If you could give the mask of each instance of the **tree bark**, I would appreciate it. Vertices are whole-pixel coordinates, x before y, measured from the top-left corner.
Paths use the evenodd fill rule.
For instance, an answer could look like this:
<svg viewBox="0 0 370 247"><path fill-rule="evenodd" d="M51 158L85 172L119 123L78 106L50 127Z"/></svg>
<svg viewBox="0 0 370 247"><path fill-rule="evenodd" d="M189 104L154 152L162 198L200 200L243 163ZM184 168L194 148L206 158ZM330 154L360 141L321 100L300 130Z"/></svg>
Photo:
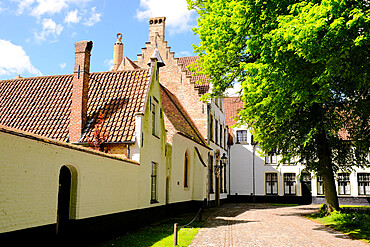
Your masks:
<svg viewBox="0 0 370 247"><path fill-rule="evenodd" d="M335 210L339 210L339 206L336 188L335 183L331 158L331 153L326 135L325 129L319 129L317 136L316 134L317 153L319 160L320 170L324 185L326 203L328 207L327 208L329 213Z"/></svg>

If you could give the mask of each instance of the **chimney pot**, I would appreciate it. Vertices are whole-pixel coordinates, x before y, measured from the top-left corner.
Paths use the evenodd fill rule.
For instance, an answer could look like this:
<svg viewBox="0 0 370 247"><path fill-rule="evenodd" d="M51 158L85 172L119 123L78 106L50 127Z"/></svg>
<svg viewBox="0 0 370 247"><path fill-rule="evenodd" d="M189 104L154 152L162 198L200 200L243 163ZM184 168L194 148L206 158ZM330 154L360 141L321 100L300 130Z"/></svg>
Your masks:
<svg viewBox="0 0 370 247"><path fill-rule="evenodd" d="M121 32L120 34L119 32L117 35L117 40L115 44L114 45L113 62L112 71L117 71L121 64L123 59L123 43L121 42L122 36Z"/></svg>

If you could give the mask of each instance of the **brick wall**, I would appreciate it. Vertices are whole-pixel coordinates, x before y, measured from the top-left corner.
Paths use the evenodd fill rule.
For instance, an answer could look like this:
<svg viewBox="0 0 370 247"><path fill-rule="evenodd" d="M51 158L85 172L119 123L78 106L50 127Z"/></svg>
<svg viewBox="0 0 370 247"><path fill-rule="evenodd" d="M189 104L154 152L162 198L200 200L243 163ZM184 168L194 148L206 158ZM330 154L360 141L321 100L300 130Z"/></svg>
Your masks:
<svg viewBox="0 0 370 247"><path fill-rule="evenodd" d="M159 18L152 18L148 21L153 21L153 24L149 24L149 42L146 43L146 47L142 49L142 54L138 55L138 59L136 62L141 68L148 68L147 64L154 50L157 46L165 66L160 68L159 79L160 83L170 90L174 94L175 94L188 113L190 115L205 139L207 139L207 104L199 101L200 97L197 90L194 87L194 83L190 83L190 78L182 69L178 62L178 59L174 57L175 53L171 51L171 47L167 47L167 41L164 40L165 17ZM157 21L156 25L154 22Z"/></svg>
<svg viewBox="0 0 370 247"><path fill-rule="evenodd" d="M81 41L76 43L75 44L75 62L72 93L72 99L70 120L69 127L69 138L70 142L76 142L80 139L82 130L87 120L87 108L89 85L90 57L90 53L92 49L92 41Z"/></svg>

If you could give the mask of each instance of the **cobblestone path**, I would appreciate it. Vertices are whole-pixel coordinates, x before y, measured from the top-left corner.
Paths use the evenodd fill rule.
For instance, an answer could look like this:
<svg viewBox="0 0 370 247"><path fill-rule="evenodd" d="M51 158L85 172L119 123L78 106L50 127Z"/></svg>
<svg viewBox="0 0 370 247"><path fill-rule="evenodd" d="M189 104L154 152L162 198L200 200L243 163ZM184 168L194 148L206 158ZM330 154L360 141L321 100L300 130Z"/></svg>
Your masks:
<svg viewBox="0 0 370 247"><path fill-rule="evenodd" d="M302 217L302 215L312 213L318 210L318 206L314 205L309 205L294 207L278 207L265 204L237 203L239 204L226 204L218 208L212 208L207 210L205 214L206 220L204 227L200 230L190 246L195 247L211 246L220 247L274 246L282 246L286 247L291 246L297 247L304 246L326 246L345 247L354 246L358 247L365 246L369 247L370 245L360 241L354 240L347 236L322 225Z"/></svg>

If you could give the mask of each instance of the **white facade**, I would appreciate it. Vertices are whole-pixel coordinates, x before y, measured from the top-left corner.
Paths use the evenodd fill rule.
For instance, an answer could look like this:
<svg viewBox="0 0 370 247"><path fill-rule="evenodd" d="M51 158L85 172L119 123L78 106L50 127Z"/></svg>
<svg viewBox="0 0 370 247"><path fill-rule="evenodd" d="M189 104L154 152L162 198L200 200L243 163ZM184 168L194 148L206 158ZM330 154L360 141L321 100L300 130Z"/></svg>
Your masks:
<svg viewBox="0 0 370 247"><path fill-rule="evenodd" d="M362 168L354 167L352 171L338 171L335 175L336 185L337 191L339 198L342 198L350 196L353 197L359 197L370 198L370 168ZM316 197L317 196L324 196L324 190L320 176L313 176L312 181L312 195Z"/></svg>
<svg viewBox="0 0 370 247"><path fill-rule="evenodd" d="M261 155L260 149L257 144L253 153L252 136L247 127L242 126L232 129L233 139L233 145L229 146L230 192L230 196L283 196L287 195L292 196L309 196L309 190L311 190L313 202L320 204L325 202L323 183L320 177L315 176L314 174L302 173L305 168L304 164L285 164L277 165L280 158L272 155L266 158ZM340 204L359 204L363 205L369 204L370 194L370 168L362 168L354 167L352 171L339 171L335 174L336 186ZM306 183L301 182L304 176Z"/></svg>
<svg viewBox="0 0 370 247"><path fill-rule="evenodd" d="M229 151L230 187L230 195L257 196L267 196L265 195L280 196L288 195L295 196L302 196L302 188L299 177L304 166L300 164L282 164L278 166L280 158L275 155L271 155L264 158L258 145L253 145L252 135L246 126L241 126L232 130L233 140L233 145L229 145Z"/></svg>
<svg viewBox="0 0 370 247"><path fill-rule="evenodd" d="M228 173L227 166L221 166L221 162L220 158L224 156L228 157L227 150L227 138L228 134L226 121L225 117L224 104L222 98L213 98L208 105L208 144L212 150L211 150L209 154L208 171L208 189L209 201L217 201L217 199L226 199L228 194L228 185L229 177ZM219 188L219 191L215 190ZM219 193L219 198L217 198Z"/></svg>

